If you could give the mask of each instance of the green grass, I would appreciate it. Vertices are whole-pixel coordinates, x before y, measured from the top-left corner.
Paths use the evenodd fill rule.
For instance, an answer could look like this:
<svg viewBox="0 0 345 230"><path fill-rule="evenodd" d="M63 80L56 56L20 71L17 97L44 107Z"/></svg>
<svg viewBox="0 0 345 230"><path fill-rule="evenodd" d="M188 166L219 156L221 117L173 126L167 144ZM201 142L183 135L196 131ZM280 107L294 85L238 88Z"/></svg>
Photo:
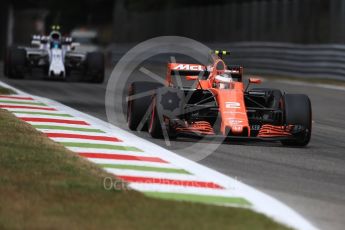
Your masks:
<svg viewBox="0 0 345 230"><path fill-rule="evenodd" d="M106 190L103 186L103 179L111 176L95 165L90 163L67 150L63 146L48 139L28 124L17 119L7 111L0 109L0 229L141 229L145 230L160 229L234 229L238 230L245 229L286 229L263 215L255 213L247 209L225 207L150 198L140 193L129 190Z"/></svg>
<svg viewBox="0 0 345 230"><path fill-rule="evenodd" d="M3 94L15 94L15 92L13 90L6 88L0 86L0 95Z"/></svg>

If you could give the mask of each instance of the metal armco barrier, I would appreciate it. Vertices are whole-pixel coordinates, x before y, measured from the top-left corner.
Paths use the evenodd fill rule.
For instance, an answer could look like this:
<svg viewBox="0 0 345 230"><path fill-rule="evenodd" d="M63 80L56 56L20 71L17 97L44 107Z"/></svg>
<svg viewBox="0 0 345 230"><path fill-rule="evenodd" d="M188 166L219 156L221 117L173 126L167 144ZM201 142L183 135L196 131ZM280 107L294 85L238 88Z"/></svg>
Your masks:
<svg viewBox="0 0 345 230"><path fill-rule="evenodd" d="M230 52L230 56L226 58L227 63L237 65L243 65L246 69L247 73L254 74L263 74L282 75L298 77L313 78L323 78L343 80L345 81L345 45L333 44L311 45L306 45L287 43L252 42L251 42L243 42L239 43L217 43L209 44L209 46L213 48L229 50Z"/></svg>
<svg viewBox="0 0 345 230"><path fill-rule="evenodd" d="M230 51L230 55L225 57L226 63L230 65L242 65L245 69L245 74L252 74L275 75L288 76L306 78L325 78L330 79L345 80L345 45L335 44L329 44L307 45L288 43L256 42L242 42L238 43L206 43L207 46L213 49L225 50ZM108 47L107 51L111 58L111 62L114 64L131 48L136 44L114 44ZM150 59L157 64L166 64L169 58L155 57Z"/></svg>

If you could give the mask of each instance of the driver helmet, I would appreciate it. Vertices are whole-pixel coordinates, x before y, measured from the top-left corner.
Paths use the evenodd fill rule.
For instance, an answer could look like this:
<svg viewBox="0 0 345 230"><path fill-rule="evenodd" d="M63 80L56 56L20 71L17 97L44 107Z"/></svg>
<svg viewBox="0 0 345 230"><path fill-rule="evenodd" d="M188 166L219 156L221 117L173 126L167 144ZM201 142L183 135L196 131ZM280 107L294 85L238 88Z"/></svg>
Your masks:
<svg viewBox="0 0 345 230"><path fill-rule="evenodd" d="M230 74L223 73L223 74L216 75L215 79L217 83L219 89L224 89L229 88L230 83L234 82L233 81L233 80Z"/></svg>
<svg viewBox="0 0 345 230"><path fill-rule="evenodd" d="M58 31L53 31L50 33L50 37L51 43L52 48L59 48L61 44L61 33Z"/></svg>

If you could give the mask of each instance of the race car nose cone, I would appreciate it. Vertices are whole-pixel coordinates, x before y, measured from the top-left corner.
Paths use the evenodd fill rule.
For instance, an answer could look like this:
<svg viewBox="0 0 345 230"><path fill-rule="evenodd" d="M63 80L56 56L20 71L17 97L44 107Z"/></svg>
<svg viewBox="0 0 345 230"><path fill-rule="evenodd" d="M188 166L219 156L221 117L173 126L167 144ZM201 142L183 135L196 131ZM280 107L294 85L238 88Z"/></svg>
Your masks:
<svg viewBox="0 0 345 230"><path fill-rule="evenodd" d="M227 126L225 127L225 131L224 135L229 136L248 136L248 127L241 125L233 125L231 126Z"/></svg>
<svg viewBox="0 0 345 230"><path fill-rule="evenodd" d="M232 126L231 128L231 132L234 134L242 134L243 130L243 126L239 125L235 125L237 126Z"/></svg>

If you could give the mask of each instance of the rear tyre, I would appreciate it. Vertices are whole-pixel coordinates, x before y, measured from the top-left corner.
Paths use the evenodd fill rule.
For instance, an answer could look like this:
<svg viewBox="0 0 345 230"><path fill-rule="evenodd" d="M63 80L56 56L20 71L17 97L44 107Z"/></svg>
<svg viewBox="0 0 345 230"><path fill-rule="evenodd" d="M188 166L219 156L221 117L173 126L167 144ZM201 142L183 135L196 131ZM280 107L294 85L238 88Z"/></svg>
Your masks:
<svg viewBox="0 0 345 230"><path fill-rule="evenodd" d="M309 142L311 138L312 124L312 113L311 104L310 100L308 96L303 94L287 94L283 96L284 116L284 120L286 125L293 125L297 128L302 128L302 131L295 134L296 139L291 140L287 140L281 141L282 144L288 146L294 146L301 147L306 146Z"/></svg>
<svg viewBox="0 0 345 230"><path fill-rule="evenodd" d="M104 79L105 72L104 55L100 52L90 52L92 53L87 53L86 60L85 59L86 65L86 71L85 75L87 75L87 79L89 82L96 83L103 83Z"/></svg>
<svg viewBox="0 0 345 230"><path fill-rule="evenodd" d="M159 83L149 82L134 82L130 85L129 89L128 94L129 97L137 95L140 97L136 98L132 98L134 99L129 98L127 105L127 118L128 126L130 130L137 130L138 127L141 122L144 122L143 126L140 131L146 131L147 129L147 121L143 120L145 115L149 108L151 103L153 92L148 94L149 95L140 96L140 94L147 93L156 89L163 86L163 85Z"/></svg>
<svg viewBox="0 0 345 230"><path fill-rule="evenodd" d="M25 74L26 66L26 51L27 50L14 47L10 47L7 54L7 59L5 63L6 67L5 68L5 74L10 78L18 78L16 79L24 78Z"/></svg>

